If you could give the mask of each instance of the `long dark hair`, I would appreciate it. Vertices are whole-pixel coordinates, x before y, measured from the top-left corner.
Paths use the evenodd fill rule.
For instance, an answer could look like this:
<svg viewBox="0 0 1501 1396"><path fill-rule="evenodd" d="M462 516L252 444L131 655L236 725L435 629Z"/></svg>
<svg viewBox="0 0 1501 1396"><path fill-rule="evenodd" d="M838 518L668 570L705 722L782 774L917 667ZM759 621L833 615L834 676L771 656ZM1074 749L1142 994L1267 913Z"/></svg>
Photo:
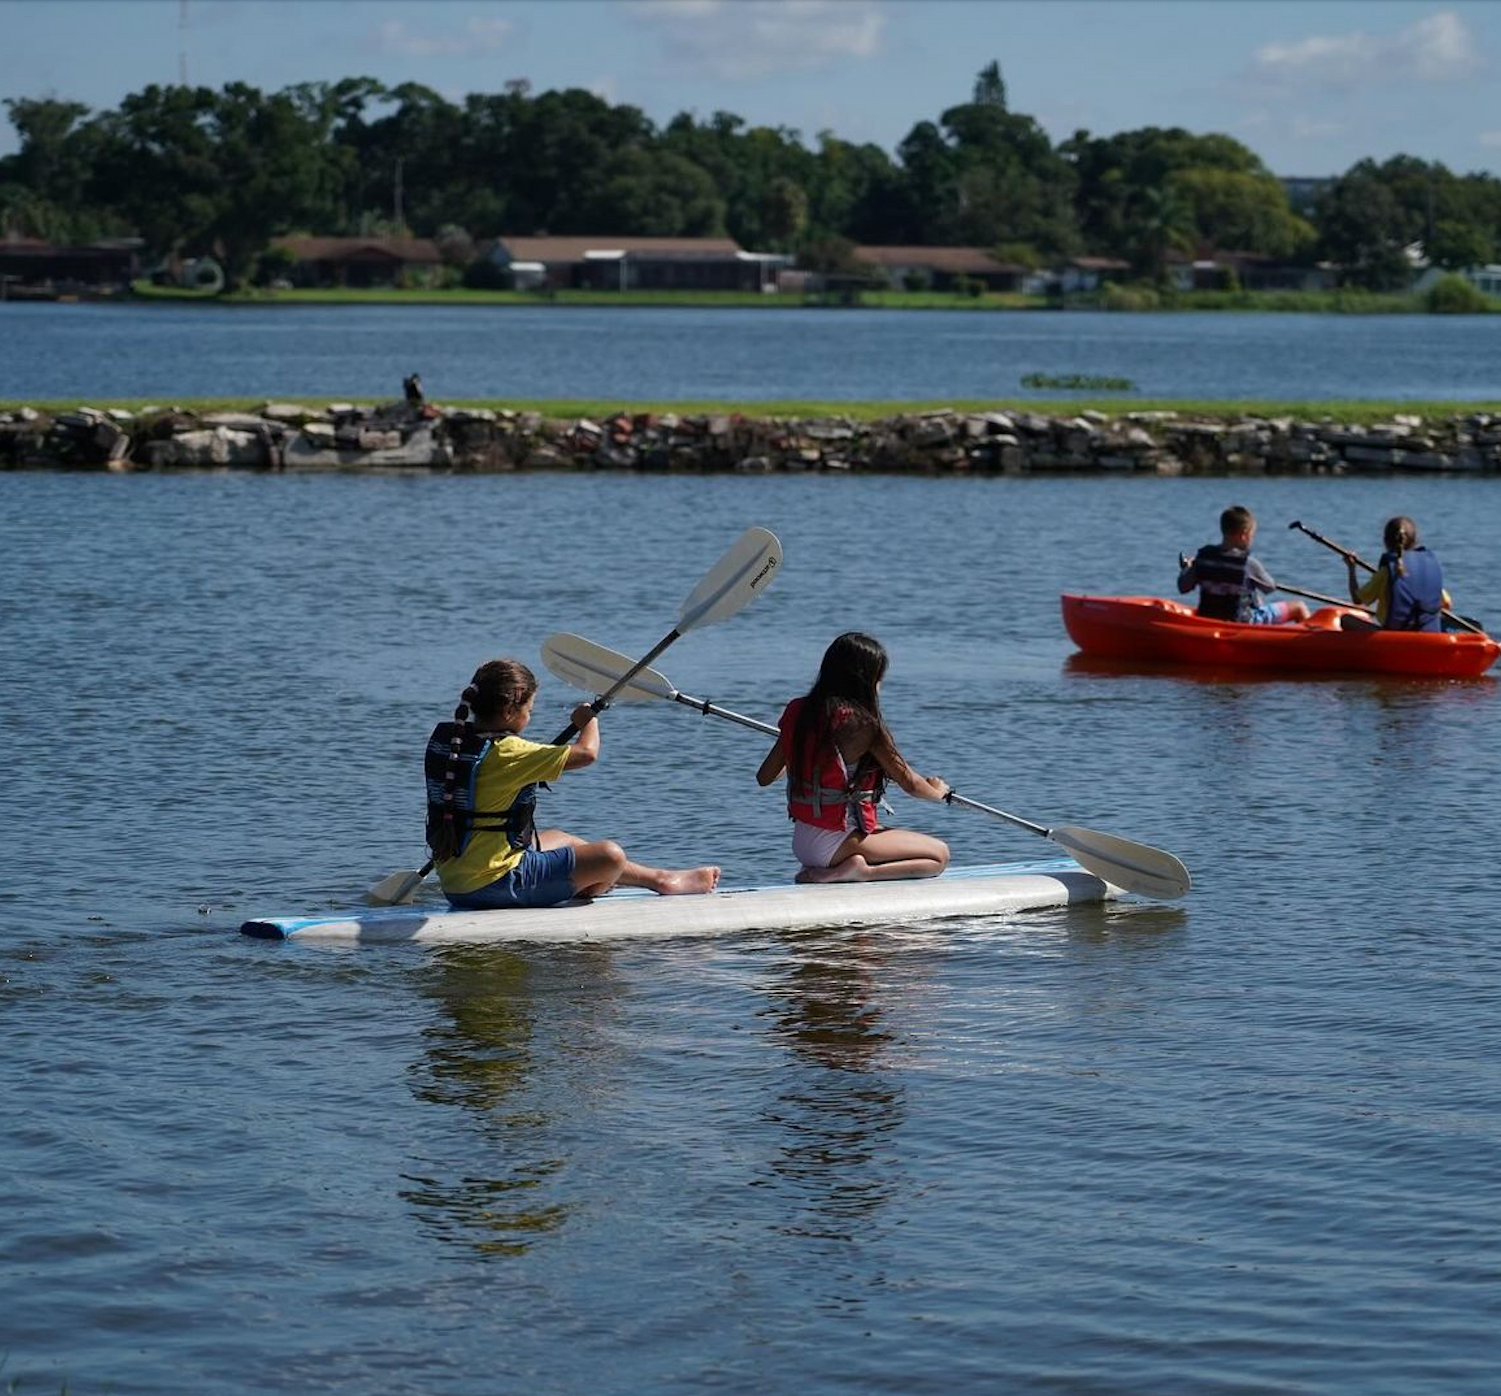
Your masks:
<svg viewBox="0 0 1501 1396"><path fill-rule="evenodd" d="M452 716L456 726L449 741L443 784L445 814L430 831L429 845L436 861L445 861L457 855L459 840L454 818L454 796L465 733L478 722L489 727L502 712L525 704L537 691L536 675L525 665L512 659L497 659L481 664L462 693Z"/></svg>
<svg viewBox="0 0 1501 1396"><path fill-rule="evenodd" d="M847 632L837 637L825 652L816 681L806 695L793 732L793 750L788 753L788 770L794 779L808 779L814 773L800 769L804 761L828 745L834 738L834 718L842 712L857 722L874 724L880 734L884 729L877 687L888 667L888 655L878 640L861 632Z"/></svg>
<svg viewBox="0 0 1501 1396"><path fill-rule="evenodd" d="M1383 539L1385 549L1393 558L1397 576L1405 575L1405 564L1402 557L1404 551L1416 547L1418 540L1418 533L1416 523L1409 516L1395 516L1388 520L1384 528Z"/></svg>

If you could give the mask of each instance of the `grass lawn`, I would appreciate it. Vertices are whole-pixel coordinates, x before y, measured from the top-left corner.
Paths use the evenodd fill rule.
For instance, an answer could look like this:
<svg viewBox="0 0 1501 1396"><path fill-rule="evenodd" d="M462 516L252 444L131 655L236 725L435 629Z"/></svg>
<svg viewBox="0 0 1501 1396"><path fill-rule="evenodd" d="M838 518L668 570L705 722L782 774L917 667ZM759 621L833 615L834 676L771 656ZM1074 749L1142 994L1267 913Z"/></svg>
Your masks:
<svg viewBox="0 0 1501 1396"><path fill-rule="evenodd" d="M990 291L980 295L926 291L865 291L853 306L816 296L719 291L649 291L561 290L546 292L451 289L336 288L283 290L251 289L217 295L195 290L159 287L138 280L131 287L134 300L178 303L196 301L232 305L404 305L695 307L786 309L826 306L855 309L1038 310L1053 308L1044 296ZM1149 308L1116 307L1119 313L1165 313L1192 311L1370 314L1421 313L1427 309L1422 297L1403 293L1379 294L1348 289L1316 292L1272 291L1205 291L1165 293ZM1070 296L1069 309L1097 309L1096 295ZM1501 310L1501 300L1486 298L1488 311Z"/></svg>

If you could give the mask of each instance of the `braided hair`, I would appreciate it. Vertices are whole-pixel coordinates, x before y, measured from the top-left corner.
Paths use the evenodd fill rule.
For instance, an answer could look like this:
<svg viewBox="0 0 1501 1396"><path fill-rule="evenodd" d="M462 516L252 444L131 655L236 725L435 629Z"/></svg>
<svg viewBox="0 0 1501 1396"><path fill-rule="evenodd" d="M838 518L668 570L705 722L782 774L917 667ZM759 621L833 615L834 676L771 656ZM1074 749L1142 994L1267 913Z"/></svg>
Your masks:
<svg viewBox="0 0 1501 1396"><path fill-rule="evenodd" d="M1406 571L1402 556L1404 551L1416 547L1418 540L1417 524L1408 516L1396 516L1388 520L1384 528L1383 540L1386 551L1392 556L1396 575L1405 577Z"/></svg>
<svg viewBox="0 0 1501 1396"><path fill-rule="evenodd" d="M429 843L435 860L446 861L459 852L459 839L455 816L456 788L464 739L477 720L488 727L504 712L523 706L537 691L537 679L529 668L515 659L495 659L480 665L463 691L452 717L456 724L449 742L442 792L443 815Z"/></svg>

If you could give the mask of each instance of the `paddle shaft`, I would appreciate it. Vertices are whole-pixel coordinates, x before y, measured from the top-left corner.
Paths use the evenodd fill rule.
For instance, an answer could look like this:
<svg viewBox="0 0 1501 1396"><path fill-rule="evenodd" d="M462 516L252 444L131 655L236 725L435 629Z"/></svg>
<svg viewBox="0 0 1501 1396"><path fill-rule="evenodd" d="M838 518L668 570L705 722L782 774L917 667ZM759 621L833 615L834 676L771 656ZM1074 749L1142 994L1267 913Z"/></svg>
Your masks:
<svg viewBox="0 0 1501 1396"><path fill-rule="evenodd" d="M1319 533L1305 526L1298 519L1290 522L1289 527L1303 532L1319 543L1340 555L1349 562L1360 566L1374 574L1378 569L1359 555L1345 548ZM1448 609L1441 609L1441 616L1473 634L1486 634L1482 627ZM1300 595L1311 595L1308 593L1300 593L1287 586L1280 589ZM1332 602L1337 605L1347 604L1340 602ZM1326 598L1313 597L1322 600Z"/></svg>
<svg viewBox="0 0 1501 1396"><path fill-rule="evenodd" d="M707 715L717 716L775 737L779 735L779 729L771 725L721 707L706 700L693 697L673 690L673 700ZM1052 831L1045 827L963 796L951 790L945 798L945 802L993 815L1043 837L1049 837Z"/></svg>
<svg viewBox="0 0 1501 1396"><path fill-rule="evenodd" d="M675 627L655 647L639 660L589 706L597 713L602 711L616 694L681 636L681 631ZM578 730L571 721L553 741L554 746L568 741Z"/></svg>
<svg viewBox="0 0 1501 1396"><path fill-rule="evenodd" d="M1278 590L1300 597L1343 609L1360 609L1369 611L1369 607L1347 601L1343 601L1331 596L1279 583Z"/></svg>
<svg viewBox="0 0 1501 1396"><path fill-rule="evenodd" d="M1319 543L1349 561L1363 567L1366 571L1374 573L1377 569L1362 557L1334 542L1330 539L1304 525L1298 520L1290 521L1289 528L1299 530Z"/></svg>

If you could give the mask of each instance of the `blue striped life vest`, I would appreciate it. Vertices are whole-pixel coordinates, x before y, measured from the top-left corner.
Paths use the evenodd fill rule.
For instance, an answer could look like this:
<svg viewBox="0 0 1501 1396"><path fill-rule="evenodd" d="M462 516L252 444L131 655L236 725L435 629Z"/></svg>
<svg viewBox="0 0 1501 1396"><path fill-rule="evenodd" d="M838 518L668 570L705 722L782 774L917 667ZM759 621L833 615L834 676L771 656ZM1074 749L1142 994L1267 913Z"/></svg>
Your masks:
<svg viewBox="0 0 1501 1396"><path fill-rule="evenodd" d="M438 835L446 824L454 830L453 857L463 852L474 832L504 832L512 849L526 849L535 845L535 809L537 782L522 787L511 806L499 811L480 811L474 808L478 769L497 738L514 733L478 732L471 724L449 721L437 724L428 740L424 762L427 809L426 837L429 848L435 848Z"/></svg>

